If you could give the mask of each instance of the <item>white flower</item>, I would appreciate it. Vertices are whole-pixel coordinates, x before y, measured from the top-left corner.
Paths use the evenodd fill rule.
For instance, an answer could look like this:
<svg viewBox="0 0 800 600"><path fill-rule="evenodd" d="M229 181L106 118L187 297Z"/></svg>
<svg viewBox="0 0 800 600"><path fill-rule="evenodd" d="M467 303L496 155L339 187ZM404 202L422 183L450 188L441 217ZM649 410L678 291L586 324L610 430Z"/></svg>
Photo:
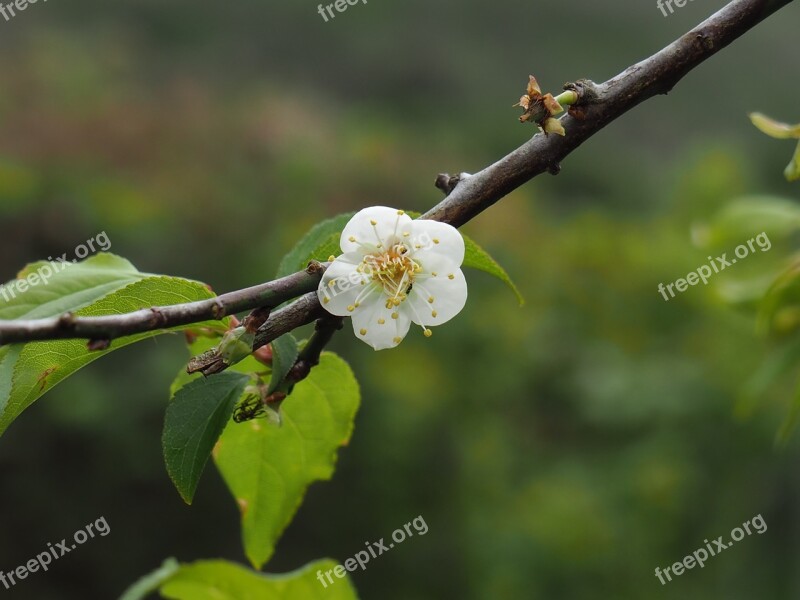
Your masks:
<svg viewBox="0 0 800 600"><path fill-rule="evenodd" d="M377 350L394 347L402 341L413 322L423 327L426 337L432 333L429 327L447 322L462 310L467 300L467 283L460 268L463 261L465 249L463 238L455 228L447 224L430 220L413 220L401 210L380 206L363 209L351 219L342 232L340 243L343 254L335 258L324 274L318 289L318 298L327 311L338 316L351 316L355 335Z"/></svg>

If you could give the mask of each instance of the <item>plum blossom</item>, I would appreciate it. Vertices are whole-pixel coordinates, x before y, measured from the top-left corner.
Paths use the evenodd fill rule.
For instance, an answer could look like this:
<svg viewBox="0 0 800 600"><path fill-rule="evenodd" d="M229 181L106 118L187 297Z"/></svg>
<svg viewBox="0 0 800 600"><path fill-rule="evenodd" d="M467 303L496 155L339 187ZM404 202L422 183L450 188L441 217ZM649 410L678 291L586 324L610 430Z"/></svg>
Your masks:
<svg viewBox="0 0 800 600"><path fill-rule="evenodd" d="M464 259L465 247L461 234L452 226L434 220L411 219L404 211L382 206L361 209L345 226L340 239L342 254L334 259L322 277L318 290L318 296L323 307L336 316L350 316L356 336L377 350L396 347L408 333L412 322L422 327L426 336L433 335L430 327L445 323L461 311L467 300L466 280L460 268Z"/></svg>

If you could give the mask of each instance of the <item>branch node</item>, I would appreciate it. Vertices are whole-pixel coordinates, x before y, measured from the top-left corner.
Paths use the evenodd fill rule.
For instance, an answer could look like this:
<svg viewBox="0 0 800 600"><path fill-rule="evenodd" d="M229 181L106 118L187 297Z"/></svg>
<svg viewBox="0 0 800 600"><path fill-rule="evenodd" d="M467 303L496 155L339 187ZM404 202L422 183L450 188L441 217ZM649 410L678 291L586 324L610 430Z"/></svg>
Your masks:
<svg viewBox="0 0 800 600"><path fill-rule="evenodd" d="M197 356L193 357L189 362L185 371L189 374L200 372L206 377L222 371L227 367L215 347Z"/></svg>
<svg viewBox="0 0 800 600"><path fill-rule="evenodd" d="M712 52L714 51L715 47L713 35L705 30L705 28L700 28L694 32L694 38L701 50ZM687 38L693 32L690 32L686 34Z"/></svg>
<svg viewBox="0 0 800 600"><path fill-rule="evenodd" d="M572 91L576 93L578 97L578 101L571 106L579 106L591 104L597 101L599 95L597 84L588 79L580 79L576 81L564 84L563 89L566 91Z"/></svg>
<svg viewBox="0 0 800 600"><path fill-rule="evenodd" d="M255 333L267 320L271 313L271 307L261 307L255 309L243 320L242 325L248 333Z"/></svg>
<svg viewBox="0 0 800 600"><path fill-rule="evenodd" d="M105 350L109 348L111 344L111 340L106 338L107 339L93 339L89 340L87 344L87 348L90 352L95 351L100 351Z"/></svg>
<svg viewBox="0 0 800 600"><path fill-rule="evenodd" d="M150 310L152 315L151 319L151 323L154 328L161 326L168 325L169 321L166 315L162 312L160 308L156 307L151 307Z"/></svg>
<svg viewBox="0 0 800 600"><path fill-rule="evenodd" d="M447 173L440 173L435 180L435 186L442 191L445 195L449 195L456 187L460 182L470 177L470 173L461 173L458 175L451 175Z"/></svg>
<svg viewBox="0 0 800 600"><path fill-rule="evenodd" d="M311 260L308 264L306 268L306 272L310 275L314 275L323 273L327 267L320 262L315 260Z"/></svg>
<svg viewBox="0 0 800 600"><path fill-rule="evenodd" d="M61 314L58 320L58 328L69 328L73 326L75 321L75 315L71 312L68 312Z"/></svg>
<svg viewBox="0 0 800 600"><path fill-rule="evenodd" d="M219 320L225 317L227 313L226 309L222 301L218 297L214 297L214 305L212 309L212 313L215 319Z"/></svg>

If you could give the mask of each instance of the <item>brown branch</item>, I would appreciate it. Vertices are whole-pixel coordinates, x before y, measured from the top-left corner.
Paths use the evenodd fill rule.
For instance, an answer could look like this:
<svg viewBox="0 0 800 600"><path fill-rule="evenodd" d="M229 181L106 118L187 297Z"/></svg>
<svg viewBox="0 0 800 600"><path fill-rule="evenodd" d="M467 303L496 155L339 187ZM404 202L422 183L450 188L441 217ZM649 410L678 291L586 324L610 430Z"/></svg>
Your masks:
<svg viewBox="0 0 800 600"><path fill-rule="evenodd" d="M580 100L563 120L566 136L539 134L499 161L475 174L462 173L456 176L440 173L434 183L447 197L420 218L438 220L459 227L524 183L545 172L558 174L561 160L609 123L651 97L669 92L686 74L792 0L734 0L695 28L654 55L630 67L615 77L601 84L580 80L564 87L578 91Z"/></svg>
<svg viewBox="0 0 800 600"><path fill-rule="evenodd" d="M582 80L568 86L579 93L580 99L563 119L566 136L539 134L505 157L474 175L463 173L456 178L440 174L436 185L447 194L445 199L425 214L422 218L437 220L459 227L473 218L515 189L544 172L559 173L561 161L590 137L640 103L658 94L665 94L689 72L792 0L734 0L702 23L654 55L630 67L612 79L600 84ZM224 295L212 300L107 317L77 318L70 315L36 321L0 321L0 344L67 337L87 338L102 343L116 337L221 317L233 312L265 306L270 307L315 288L320 275L299 273L284 279ZM259 329L254 348L258 348L298 326L308 323L325 314L314 294L308 294L285 308L272 314ZM261 297L251 290L267 291L268 297ZM249 295L249 302L241 298L242 294ZM288 283L293 276L299 280Z"/></svg>
<svg viewBox="0 0 800 600"><path fill-rule="evenodd" d="M273 313L256 332L253 348L254 351L262 347L281 336L328 314L319 303L316 292L309 292L285 307ZM187 372L191 373L200 372L207 376L223 371L229 366L215 348L192 359L187 368Z"/></svg>
<svg viewBox="0 0 800 600"><path fill-rule="evenodd" d="M312 368L319 364L321 355L325 348L330 342L336 332L343 327L343 318L330 315L317 320L314 333L300 352L296 361L286 377L287 385L293 385L309 376Z"/></svg>
<svg viewBox="0 0 800 600"><path fill-rule="evenodd" d="M94 347L101 347L113 338L210 320L217 320L244 310L270 308L316 289L325 269L320 263L312 262L307 269L274 281L221 295L206 300L161 307L148 308L126 314L92 317L78 317L70 313L46 319L0 321L0 345L9 343L51 339L82 338L91 340Z"/></svg>
<svg viewBox="0 0 800 600"><path fill-rule="evenodd" d="M640 103L656 95L668 93L685 75L792 0L734 0L702 23L657 53L634 65L604 83L597 84L584 80L572 85L583 87L584 97L562 121L567 136L540 134L494 164L469 177L461 176L447 198L420 218L444 221L458 228L529 180L545 172L559 173L561 161L590 137ZM437 181L444 182L446 176L440 175Z"/></svg>

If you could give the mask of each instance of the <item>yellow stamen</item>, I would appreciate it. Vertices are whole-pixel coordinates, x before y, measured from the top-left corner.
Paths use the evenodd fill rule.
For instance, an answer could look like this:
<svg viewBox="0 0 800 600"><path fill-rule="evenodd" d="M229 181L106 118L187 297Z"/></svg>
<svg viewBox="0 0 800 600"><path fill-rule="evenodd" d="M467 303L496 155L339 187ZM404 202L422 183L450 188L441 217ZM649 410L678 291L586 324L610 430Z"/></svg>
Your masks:
<svg viewBox="0 0 800 600"><path fill-rule="evenodd" d="M432 335L432 330L426 328L425 330L424 328L424 335L427 337L431 337Z"/></svg>
<svg viewBox="0 0 800 600"><path fill-rule="evenodd" d="M355 306L351 305L347 307L347 311L349 312L353 312L355 310Z"/></svg>
<svg viewBox="0 0 800 600"><path fill-rule="evenodd" d="M363 328L361 329L360 330L360 334L363 336L367 334L367 330Z"/></svg>

